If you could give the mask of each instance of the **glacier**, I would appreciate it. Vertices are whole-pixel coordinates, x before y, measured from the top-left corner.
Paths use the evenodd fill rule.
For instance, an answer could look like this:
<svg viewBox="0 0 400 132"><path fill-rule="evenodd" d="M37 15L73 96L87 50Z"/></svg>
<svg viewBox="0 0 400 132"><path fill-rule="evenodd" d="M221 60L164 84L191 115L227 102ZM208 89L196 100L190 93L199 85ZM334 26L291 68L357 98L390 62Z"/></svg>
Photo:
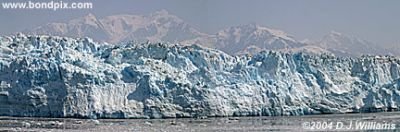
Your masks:
<svg viewBox="0 0 400 132"><path fill-rule="evenodd" d="M383 56L363 56L358 58L344 57L336 57L328 54L314 55L303 53L287 53L272 51L264 51L254 55L246 55L232 56L218 50L203 47L196 45L184 46L162 43L140 43L128 42L116 45L94 42L89 38L71 38L52 36L34 36L20 34L13 36L6 36L0 37L0 116L61 117L90 118L164 118L197 117L246 116L281 116L315 114L363 112L374 112L396 110L400 107L400 72L399 67L400 61L397 57Z"/></svg>

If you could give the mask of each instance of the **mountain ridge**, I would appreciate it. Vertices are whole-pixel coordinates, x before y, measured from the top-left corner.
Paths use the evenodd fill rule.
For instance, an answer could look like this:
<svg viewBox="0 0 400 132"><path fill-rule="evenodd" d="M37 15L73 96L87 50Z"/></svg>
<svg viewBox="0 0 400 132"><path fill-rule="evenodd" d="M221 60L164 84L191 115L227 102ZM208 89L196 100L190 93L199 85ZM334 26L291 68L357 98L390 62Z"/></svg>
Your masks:
<svg viewBox="0 0 400 132"><path fill-rule="evenodd" d="M90 37L98 41L103 42L116 43L129 41L133 40L141 42L149 41L152 42L159 42L164 41L174 43L179 43L183 45L198 44L208 47L218 49L230 54L253 54L265 50L274 50L290 52L305 52L318 54L325 53L333 54L339 56L349 56L356 57L364 54L383 55L395 55L399 56L400 52L392 49L384 48L370 42L356 38L347 36L343 34L333 31L319 40L310 42L306 42L297 40L291 35L280 30L264 27L254 23L229 27L221 30L213 34L206 34L184 22L185 21L165 10L161 10L147 15L135 15L125 14L108 16L98 19L95 15L91 14L75 19L65 23L52 23L24 32L30 34L42 34L63 36L72 37Z"/></svg>

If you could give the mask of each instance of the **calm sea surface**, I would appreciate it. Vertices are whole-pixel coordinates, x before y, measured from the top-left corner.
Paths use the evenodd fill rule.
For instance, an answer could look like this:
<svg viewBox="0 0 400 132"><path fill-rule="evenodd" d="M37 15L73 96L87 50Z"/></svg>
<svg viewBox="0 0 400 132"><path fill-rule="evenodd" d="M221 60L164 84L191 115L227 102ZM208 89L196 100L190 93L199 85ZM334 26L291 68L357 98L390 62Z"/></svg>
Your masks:
<svg viewBox="0 0 400 132"><path fill-rule="evenodd" d="M229 132L234 131L359 131L361 130L376 131L388 130L393 131L400 131L400 112L385 112L381 113L346 114L313 115L282 117L231 117L221 118L191 119L187 118L181 119L97 119L99 120L83 119L57 118L34 118L12 117L0 117L0 131L99 131L110 131L114 132L125 131L165 131L169 132L182 131L225 131Z"/></svg>

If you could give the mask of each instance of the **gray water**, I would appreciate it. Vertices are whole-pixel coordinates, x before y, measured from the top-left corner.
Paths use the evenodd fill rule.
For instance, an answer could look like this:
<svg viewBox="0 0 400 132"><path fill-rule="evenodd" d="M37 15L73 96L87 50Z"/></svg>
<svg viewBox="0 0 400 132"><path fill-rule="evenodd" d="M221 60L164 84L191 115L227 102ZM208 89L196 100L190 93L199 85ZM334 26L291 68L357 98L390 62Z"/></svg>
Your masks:
<svg viewBox="0 0 400 132"><path fill-rule="evenodd" d="M356 131L363 130L374 131L383 130L400 131L400 112L386 112L382 113L368 113L342 114L314 115L281 117L233 117L217 118L195 119L186 118L182 119L97 119L99 120L85 119L57 118L39 118L17 117L0 117L0 131L99 131L112 131L116 132L123 131L164 131L168 132L183 131L239 131Z"/></svg>

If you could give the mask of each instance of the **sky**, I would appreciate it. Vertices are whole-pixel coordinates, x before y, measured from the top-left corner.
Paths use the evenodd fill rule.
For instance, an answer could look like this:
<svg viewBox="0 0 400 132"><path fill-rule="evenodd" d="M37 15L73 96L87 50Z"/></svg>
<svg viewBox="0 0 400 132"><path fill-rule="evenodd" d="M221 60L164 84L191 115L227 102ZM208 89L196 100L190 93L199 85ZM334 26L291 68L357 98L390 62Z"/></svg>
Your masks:
<svg viewBox="0 0 400 132"><path fill-rule="evenodd" d="M13 10L0 8L0 34L3 35L12 33L35 27L52 22L65 22L71 19L83 16L89 13L93 14L100 18L108 15L125 14L137 14L146 15L156 11L164 9L174 15L179 17L189 24L206 33L214 33L227 27L253 23L268 27L282 30L290 34L299 40L307 39L314 40L320 39L325 35L332 31L340 32L347 35L367 40L382 45L400 45L400 0L291 0L112 0L64 0L64 2L93 2L93 9L71 10L59 10L55 11L42 9L31 10L15 9ZM15 2L23 0L2 0L1 2ZM51 0L30 0L37 2L47 2ZM53 0L55 3L59 0Z"/></svg>

